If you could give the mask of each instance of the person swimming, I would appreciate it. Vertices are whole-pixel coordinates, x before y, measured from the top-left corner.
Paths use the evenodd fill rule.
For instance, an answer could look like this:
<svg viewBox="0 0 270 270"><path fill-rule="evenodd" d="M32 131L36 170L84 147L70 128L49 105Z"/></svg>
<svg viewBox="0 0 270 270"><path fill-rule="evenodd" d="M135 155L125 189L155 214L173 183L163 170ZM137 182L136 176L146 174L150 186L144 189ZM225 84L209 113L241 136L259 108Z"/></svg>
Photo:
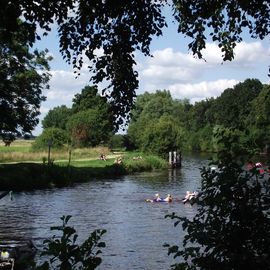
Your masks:
<svg viewBox="0 0 270 270"><path fill-rule="evenodd" d="M159 196L161 195L157 193L156 192L155 197L154 199L148 199L145 201L150 202L172 202L172 197L169 193L166 198L163 198Z"/></svg>
<svg viewBox="0 0 270 270"><path fill-rule="evenodd" d="M152 200L155 202L159 202L163 200L157 192L155 195L155 198Z"/></svg>
<svg viewBox="0 0 270 270"><path fill-rule="evenodd" d="M183 200L181 201L185 203L187 203L185 202L191 201L197 197L198 196L198 192L194 192L186 191L186 194Z"/></svg>
<svg viewBox="0 0 270 270"><path fill-rule="evenodd" d="M166 198L163 200L167 202L172 202L172 195L170 194L168 194Z"/></svg>

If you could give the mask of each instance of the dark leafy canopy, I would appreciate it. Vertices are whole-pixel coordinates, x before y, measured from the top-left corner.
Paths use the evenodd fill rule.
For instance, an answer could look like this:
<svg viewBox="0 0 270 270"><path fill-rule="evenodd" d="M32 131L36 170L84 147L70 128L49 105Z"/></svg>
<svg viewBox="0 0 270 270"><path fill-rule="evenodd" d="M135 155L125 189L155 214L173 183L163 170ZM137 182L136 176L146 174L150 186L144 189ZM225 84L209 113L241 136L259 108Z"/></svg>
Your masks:
<svg viewBox="0 0 270 270"><path fill-rule="evenodd" d="M175 8L175 16L179 23L178 31L192 38L193 41L189 44L189 47L195 55L202 59L201 49L205 48L207 33L209 33L213 41L217 42L223 53L223 60L232 60L234 57L233 50L238 42L242 42L242 32L246 29L252 38L258 38L263 39L270 33L270 5L269 1L261 1L251 0L247 1L237 0L239 1L231 0L227 1L217 0L208 1L208 0L197 1L181 0L174 0Z"/></svg>
<svg viewBox="0 0 270 270"><path fill-rule="evenodd" d="M77 270L81 269L88 270L94 270L101 264L102 260L100 256L102 252L102 248L106 247L105 242L101 241L101 238L106 231L107 230L94 230L84 242L80 244L77 243L78 237L77 231L72 227L67 224L72 216L61 216L62 224L63 225L51 227L51 231L57 232L51 238L44 240L44 248L41 254L43 256L46 258L45 262L41 265L35 268L37 270L47 270L51 269L68 270Z"/></svg>
<svg viewBox="0 0 270 270"><path fill-rule="evenodd" d="M146 55L150 55L149 46L153 36L161 35L166 22L162 14L162 8L166 5L171 5L176 19L179 23L179 32L193 39L189 46L194 54L202 57L201 50L205 47L206 33L210 27L210 36L222 48L224 60L231 60L233 56L233 49L237 42L241 41L241 33L246 27L252 37L261 39L269 34L270 26L270 10L268 1L223 1L219 0L203 1L176 0L172 2L168 1L136 0L124 0L120 2L109 0L96 0L92 1L84 0L54 0L38 1L18 0L14 1L2 0L1 5L1 13L0 26L3 30L3 38L9 40L12 36L14 30L18 29L17 19L22 17L29 31L29 41L34 42L35 38L39 38L36 33L37 25L46 31L50 31L50 25L55 21L57 21L60 40L60 49L64 57L78 72L82 66L84 56L91 60L89 68L93 73L92 79L94 84L105 80L108 84L103 93L110 99L114 113L116 117L115 121L118 125L122 123L122 119L132 106L135 95L135 91L138 87L138 73L134 70L135 60L135 51L139 50Z"/></svg>
<svg viewBox="0 0 270 270"><path fill-rule="evenodd" d="M245 127L244 119L249 115L251 108L251 104L252 100L256 98L262 90L263 86L259 80L255 79L246 79L243 83L239 83L232 88L226 89L216 100L214 105L215 115L215 122L225 126L226 127L232 127L240 129L246 128Z"/></svg>
<svg viewBox="0 0 270 270"><path fill-rule="evenodd" d="M48 72L49 69L48 62L51 58L46 56L46 52L39 52L36 50L30 53L29 44L30 35L26 26L19 20L17 32L14 32L12 38L5 41L3 32L0 28L0 135L5 136L9 133L9 136L13 136L31 132L38 122L37 116L39 115L40 103L45 99L42 95L42 89L48 86L49 75Z"/></svg>
<svg viewBox="0 0 270 270"><path fill-rule="evenodd" d="M89 109L95 109L106 112L108 115L108 120L112 120L111 106L108 103L106 99L100 95L99 96L98 90L96 86L85 86L81 91L81 93L76 94L73 99L72 110L72 114Z"/></svg>
<svg viewBox="0 0 270 270"><path fill-rule="evenodd" d="M227 151L222 153L218 153L219 162L218 169L213 171L209 168L203 168L201 172L202 180L201 192L199 196L197 214L190 220L185 217L179 217L173 213L170 217L177 220L175 225L182 221L182 227L186 232L183 243L183 248L176 246L169 246L169 254L173 254L174 258L181 257L181 262L173 265L171 269L180 270L193 270L197 269L206 270L218 269L222 270L263 269L270 269L270 211L270 190L269 175L261 176L256 168L249 171L243 170L237 161L241 158L234 150L233 144L238 144L236 139L235 141L228 137L219 134L221 143L227 146Z"/></svg>
<svg viewBox="0 0 270 270"><path fill-rule="evenodd" d="M71 113L71 109L65 106L66 105L62 105L49 110L49 111L47 115L44 118L42 122L42 125L44 129L49 128L59 128L65 130L66 128L66 123Z"/></svg>

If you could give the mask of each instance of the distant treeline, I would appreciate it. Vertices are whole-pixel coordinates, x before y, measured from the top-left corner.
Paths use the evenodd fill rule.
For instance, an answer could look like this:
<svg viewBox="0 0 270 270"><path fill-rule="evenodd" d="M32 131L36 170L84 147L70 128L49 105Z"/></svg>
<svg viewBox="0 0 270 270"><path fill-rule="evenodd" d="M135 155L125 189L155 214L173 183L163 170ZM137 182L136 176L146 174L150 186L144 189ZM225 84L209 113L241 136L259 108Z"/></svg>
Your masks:
<svg viewBox="0 0 270 270"><path fill-rule="evenodd" d="M227 146L220 144L218 134L227 137L237 138L237 147L240 152L251 151L255 153L263 151L269 145L270 139L270 86L264 85L257 79L247 79L245 81L225 90L219 97L203 100L194 104L190 104L189 100L176 100L172 98L170 92L165 90L154 93L145 93L137 97L137 101L133 110L130 124L128 128L128 134L129 146L135 148L148 152L154 152L162 155L173 149L190 150L194 151L215 152Z"/></svg>
<svg viewBox="0 0 270 270"><path fill-rule="evenodd" d="M227 147L219 142L220 137L232 138L238 151L258 153L264 151L268 147L270 140L270 86L264 85L257 79L248 79L232 88L225 89L218 98L210 98L191 104L188 99L178 100L173 98L168 90L159 90L154 93L145 93L137 97L135 105L130 115L130 121L126 135L115 135L115 130L113 125L114 119L111 106L105 99L98 94L96 86L87 86L79 93L74 96L72 107L68 108L64 105L51 109L42 122L44 132L35 140L34 149L47 148L48 141L52 141L54 147L61 147L65 144L70 144L79 147L91 147L102 144L107 145L112 148L125 148L129 150L139 149L141 151L167 156L168 152L175 149L184 151L215 152Z"/></svg>

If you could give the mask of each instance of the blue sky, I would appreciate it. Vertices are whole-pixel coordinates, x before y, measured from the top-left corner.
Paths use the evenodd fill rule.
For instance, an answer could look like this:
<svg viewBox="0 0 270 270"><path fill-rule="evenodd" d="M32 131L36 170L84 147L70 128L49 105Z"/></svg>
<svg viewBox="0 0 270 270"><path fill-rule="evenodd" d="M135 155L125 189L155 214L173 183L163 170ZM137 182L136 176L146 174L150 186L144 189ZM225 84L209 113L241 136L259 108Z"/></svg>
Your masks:
<svg viewBox="0 0 270 270"><path fill-rule="evenodd" d="M187 98L193 103L206 98L219 96L223 90L249 78L256 78L265 83L269 83L268 71L270 50L269 39L263 41L251 39L246 35L243 42L237 45L235 52L235 59L231 62L222 63L221 53L217 45L211 42L207 43L206 49L202 52L206 61L194 58L188 50L188 44L190 40L182 35L177 33L177 28L175 24L169 23L169 27L164 32L163 36L154 38L151 47L151 52L154 57L144 57L139 51L136 55L137 65L135 68L139 73L139 78L140 82L137 94L145 93L145 91L152 92L163 89L170 90L173 98L182 99ZM40 120L42 120L48 111L56 106L64 105L71 106L74 95L80 92L85 85L89 84L90 74L86 68L87 62L83 68L80 77L76 79L71 66L65 63L60 54L56 30L36 44L37 49L41 49L48 48L54 59L51 63L51 72L50 89L43 92L48 99L42 103ZM40 123L32 134L38 135L43 131ZM172 21L170 17L168 21Z"/></svg>

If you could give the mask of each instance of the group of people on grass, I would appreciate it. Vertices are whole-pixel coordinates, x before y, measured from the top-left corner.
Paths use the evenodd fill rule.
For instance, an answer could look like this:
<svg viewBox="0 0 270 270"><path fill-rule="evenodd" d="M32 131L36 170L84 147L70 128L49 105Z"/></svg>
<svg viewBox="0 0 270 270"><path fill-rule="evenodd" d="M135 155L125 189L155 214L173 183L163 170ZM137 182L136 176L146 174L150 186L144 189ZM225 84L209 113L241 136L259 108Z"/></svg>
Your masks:
<svg viewBox="0 0 270 270"><path fill-rule="evenodd" d="M114 162L116 164L122 164L122 157L117 157ZM101 154L99 159L105 161L107 160L106 156L103 154Z"/></svg>

